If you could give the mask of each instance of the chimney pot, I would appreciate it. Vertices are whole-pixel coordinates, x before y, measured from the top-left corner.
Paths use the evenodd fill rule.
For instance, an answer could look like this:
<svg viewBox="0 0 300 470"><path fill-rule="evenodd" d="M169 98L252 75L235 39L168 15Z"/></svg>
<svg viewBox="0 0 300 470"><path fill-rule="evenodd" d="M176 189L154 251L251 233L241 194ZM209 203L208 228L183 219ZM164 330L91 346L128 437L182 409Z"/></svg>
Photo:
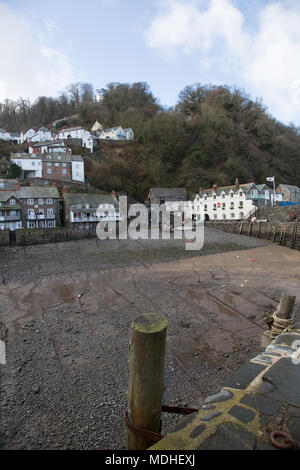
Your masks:
<svg viewBox="0 0 300 470"><path fill-rule="evenodd" d="M237 192L239 188L239 182L238 178L236 178L235 183L235 188Z"/></svg>

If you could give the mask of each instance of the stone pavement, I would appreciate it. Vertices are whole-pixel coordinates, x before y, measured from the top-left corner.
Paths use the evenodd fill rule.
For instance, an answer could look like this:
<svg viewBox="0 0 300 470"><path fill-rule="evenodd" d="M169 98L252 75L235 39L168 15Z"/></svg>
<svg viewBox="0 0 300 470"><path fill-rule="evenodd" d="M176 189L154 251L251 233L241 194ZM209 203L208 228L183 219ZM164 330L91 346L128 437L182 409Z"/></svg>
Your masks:
<svg viewBox="0 0 300 470"><path fill-rule="evenodd" d="M263 353L255 357L247 364L226 380L222 389L218 394L208 397L199 411L190 415L178 425L173 431L151 448L151 450L164 450L177 449L188 450L276 450L270 440L270 434L274 431L284 431L300 444L300 349L300 324L300 319L296 318L292 327L289 332L281 334L271 342ZM280 436L279 441L284 442Z"/></svg>

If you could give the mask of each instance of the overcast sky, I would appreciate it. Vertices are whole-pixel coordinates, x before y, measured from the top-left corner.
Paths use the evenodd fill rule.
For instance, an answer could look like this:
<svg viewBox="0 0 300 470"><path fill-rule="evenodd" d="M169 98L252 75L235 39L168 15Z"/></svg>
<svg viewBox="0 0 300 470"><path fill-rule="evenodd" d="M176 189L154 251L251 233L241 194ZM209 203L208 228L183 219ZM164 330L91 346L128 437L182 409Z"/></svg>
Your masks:
<svg viewBox="0 0 300 470"><path fill-rule="evenodd" d="M252 99L261 98L271 114L280 121L300 126L300 0L84 0L0 0L0 101L28 96L32 101L39 96L56 96L70 82L85 81L93 84L95 88L103 88L109 82L131 83L145 80L163 105L173 106L176 102L179 92L187 85L198 82L203 83L235 85L249 93Z"/></svg>

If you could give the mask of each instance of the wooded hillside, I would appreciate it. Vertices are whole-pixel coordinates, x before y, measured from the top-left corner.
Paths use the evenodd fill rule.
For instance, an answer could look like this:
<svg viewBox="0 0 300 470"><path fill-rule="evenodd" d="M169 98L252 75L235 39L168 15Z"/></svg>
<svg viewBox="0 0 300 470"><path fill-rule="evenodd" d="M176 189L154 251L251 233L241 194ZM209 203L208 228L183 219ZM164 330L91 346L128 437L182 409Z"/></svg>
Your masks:
<svg viewBox="0 0 300 470"><path fill-rule="evenodd" d="M177 104L172 108L167 109L161 106L146 83L123 84L111 83L104 89L94 91L90 84L72 84L57 99L42 97L32 104L22 100L15 102L8 101L0 105L0 127L7 127L11 131L19 131L23 128L45 126L65 116L74 116L67 125L82 125L89 129L97 119L105 128L121 125L125 128L132 127L135 133L135 142L113 144L104 142L93 156L85 154L86 176L89 181L104 190L126 191L133 197L144 199L150 187L185 186L189 192L197 191L201 187L209 187L214 183L218 185L232 184L237 176L241 183L251 181L264 183L266 176L274 176L277 182L300 185L300 140L299 131L294 125L286 126L271 117L261 102L251 100L244 91L224 86L203 85L199 84L188 86L180 92ZM67 122L55 124L57 128Z"/></svg>

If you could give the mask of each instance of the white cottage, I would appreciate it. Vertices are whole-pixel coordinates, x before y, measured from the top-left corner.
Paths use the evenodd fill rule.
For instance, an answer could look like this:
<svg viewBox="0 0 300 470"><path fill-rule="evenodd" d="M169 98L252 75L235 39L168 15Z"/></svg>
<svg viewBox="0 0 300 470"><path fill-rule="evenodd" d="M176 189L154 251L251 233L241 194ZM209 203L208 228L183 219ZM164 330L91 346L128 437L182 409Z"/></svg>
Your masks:
<svg viewBox="0 0 300 470"><path fill-rule="evenodd" d="M93 138L90 132L80 126L76 126L78 127L74 127L64 128L58 131L57 135L56 133L56 138L61 140L74 139L81 139L82 141L82 147L88 148L92 153L93 151Z"/></svg>
<svg viewBox="0 0 300 470"><path fill-rule="evenodd" d="M100 134L99 139L104 140L133 140L134 138L134 133L132 129L131 128L123 129L121 125L116 127L110 128L103 130Z"/></svg>
<svg viewBox="0 0 300 470"><path fill-rule="evenodd" d="M44 127L42 127L38 129L31 128L25 132L21 131L21 139L20 137L21 143L22 143L26 141L29 142L36 142L49 141L54 140L54 137L52 132L48 129Z"/></svg>

